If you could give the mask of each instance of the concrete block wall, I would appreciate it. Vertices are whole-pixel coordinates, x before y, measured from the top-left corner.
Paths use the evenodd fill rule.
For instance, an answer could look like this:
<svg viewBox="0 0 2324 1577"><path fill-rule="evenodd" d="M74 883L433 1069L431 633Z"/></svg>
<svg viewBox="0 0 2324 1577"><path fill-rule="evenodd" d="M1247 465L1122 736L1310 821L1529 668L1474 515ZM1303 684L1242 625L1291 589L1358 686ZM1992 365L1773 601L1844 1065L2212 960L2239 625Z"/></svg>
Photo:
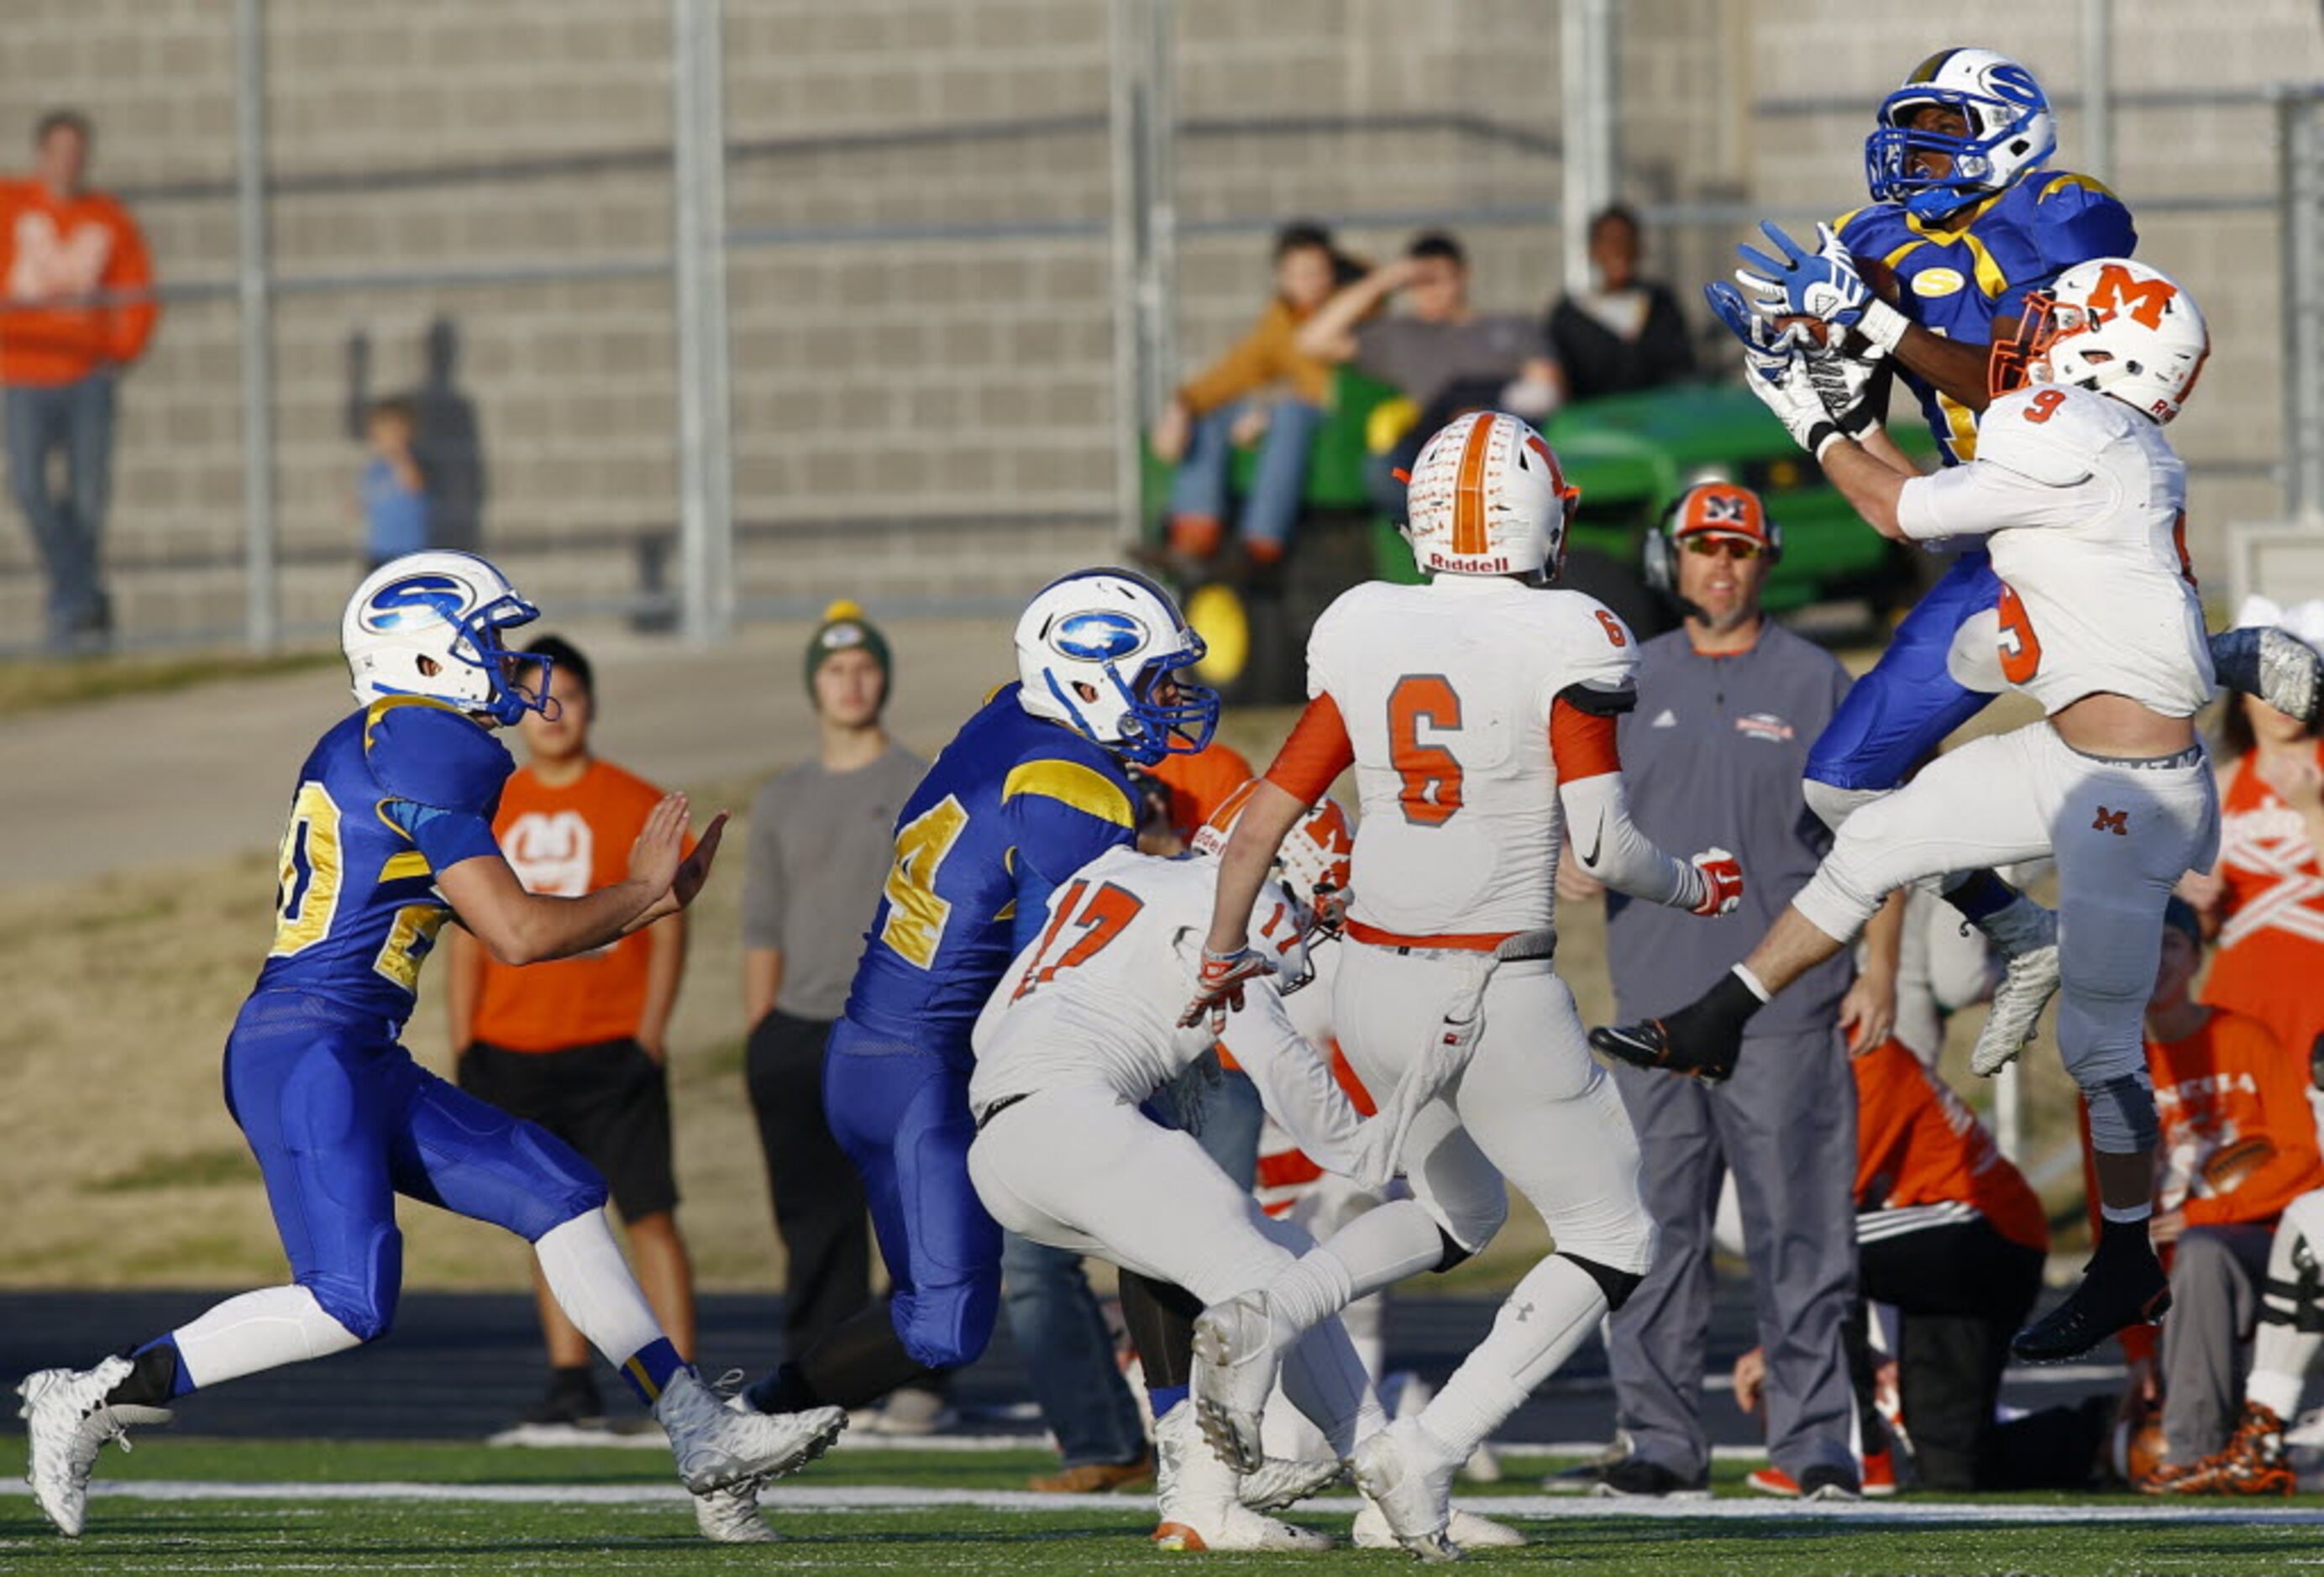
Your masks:
<svg viewBox="0 0 2324 1577"><path fill-rule="evenodd" d="M1093 0L726 0L730 224L761 240L730 257L738 593L747 606L794 605L840 594L936 603L1010 597L1045 573L1111 551L1111 292L1106 245L1108 6ZM388 13L354 0L280 0L267 10L276 265L300 281L365 271L601 262L663 253L670 229L667 0L411 0ZM1183 0L1178 11L1179 215L1198 226L1179 246L1178 372L1190 372L1242 331L1265 298L1268 227L1285 217L1532 207L1539 220L1463 226L1484 307L1537 313L1559 289L1558 23L1545 0ZM285 292L275 327L277 484L289 622L327 626L357 561L351 491L361 456L344 433L348 335L370 335L377 392L416 383L429 326L449 320L461 346L456 386L478 411L489 483L485 538L547 601L615 602L638 586L637 538L676 519L676 355L666 281ZM1620 8L1624 185L1645 200L1735 198L1844 208L1860 199L1860 143L1873 101L1931 48L1974 37L2022 55L2062 95L2079 88L2074 8L1965 0L1933 31L1918 9L1824 0L1635 0ZM41 108L72 102L99 123L98 179L134 197L165 281L227 281L234 267L234 65L229 9L211 0L17 0L0 90L0 169ZM120 561L152 565L115 583L124 622L151 638L237 629L243 505L236 310L221 299L178 305L124 391L111 541ZM2210 308L2219 345L2205 392L2178 432L2192 460L2227 464L2197 483L2198 543L2225 521L2269 513L2280 429L2275 225L2267 213L2152 216L2144 251L2184 275ZM2248 0L2227 28L2209 8L2129 0L2116 5L2116 83L2126 91L2257 88L2324 69L2324 37L2306 0ZM2117 182L2130 198L2273 190L2272 119L2256 104L2124 105L2117 117ZM0 530L0 646L37 626L38 585L13 507ZM1687 287L1724 272L1735 235L1700 226L1652 237L1656 269ZM1390 221L1342 229L1358 251L1392 256L1407 229ZM1069 231L1030 241L922 233L1026 223ZM869 226L909 233L803 244L803 236ZM957 134L1002 120L1033 124L1007 138ZM2082 152L2070 105L2061 161Z"/></svg>

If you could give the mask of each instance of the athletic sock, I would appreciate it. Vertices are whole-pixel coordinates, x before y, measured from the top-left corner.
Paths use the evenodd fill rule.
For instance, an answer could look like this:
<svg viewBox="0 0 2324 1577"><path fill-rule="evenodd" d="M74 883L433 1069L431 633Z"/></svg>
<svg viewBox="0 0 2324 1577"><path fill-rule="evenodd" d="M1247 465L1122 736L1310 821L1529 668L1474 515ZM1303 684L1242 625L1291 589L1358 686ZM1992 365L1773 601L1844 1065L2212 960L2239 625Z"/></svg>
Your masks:
<svg viewBox="0 0 2324 1577"><path fill-rule="evenodd" d="M803 1411L826 1404L806 1380L797 1363L786 1362L746 1388L743 1393L746 1404L761 1413L773 1414Z"/></svg>
<svg viewBox="0 0 2324 1577"><path fill-rule="evenodd" d="M685 1366L667 1340L620 1251L602 1209L586 1212L549 1230L534 1242L535 1252L550 1292L572 1323L649 1405L658 1398L669 1376Z"/></svg>
<svg viewBox="0 0 2324 1577"><path fill-rule="evenodd" d="M1324 1434L1337 1456L1351 1455L1358 1442L1386 1427L1388 1419L1363 1363L1343 1325L1335 1320L1327 1320L1304 1335L1285 1356L1279 1379L1285 1395L1301 1413Z"/></svg>
<svg viewBox="0 0 2324 1577"><path fill-rule="evenodd" d="M1489 1333L1461 1365L1419 1417L1424 1431L1443 1447L1450 1462L1464 1462L1590 1335L1608 1309L1608 1301L1597 1280L1572 1260L1554 1253L1530 1270L1500 1307Z"/></svg>
<svg viewBox="0 0 2324 1577"><path fill-rule="evenodd" d="M1443 1258L1444 1240L1434 1218L1415 1199L1393 1201L1363 1213L1279 1272L1264 1289L1277 1341L1286 1344L1368 1294L1434 1268Z"/></svg>
<svg viewBox="0 0 2324 1577"><path fill-rule="evenodd" d="M163 1337L176 1367L172 1394L180 1394L260 1371L354 1349L362 1340L321 1305L308 1287L295 1284L255 1290L226 1299ZM149 1361L143 1354L162 1350L159 1342L140 1350L140 1361ZM158 1372L161 1360L150 1359Z"/></svg>
<svg viewBox="0 0 2324 1577"><path fill-rule="evenodd" d="M1983 930L1987 921L2024 897L1989 868L1958 873L1941 890L1943 899L1972 924Z"/></svg>
<svg viewBox="0 0 2324 1577"><path fill-rule="evenodd" d="M642 1403L650 1407L658 1402L672 1378L681 1371L691 1372L691 1366L684 1361L666 1337L658 1336L617 1365L625 1382Z"/></svg>
<svg viewBox="0 0 2324 1577"><path fill-rule="evenodd" d="M133 1362L133 1371L106 1394L105 1404L160 1407L197 1388L186 1377L173 1336L166 1334L123 1354Z"/></svg>
<svg viewBox="0 0 2324 1577"><path fill-rule="evenodd" d="M2148 1202L2130 1206L2100 1205L2102 1226L2095 1258L2107 1258L2111 1245L2115 1253L2129 1252L2129 1244L2135 1241L2151 1252L2146 1232L2143 1229L2152 1217L2152 1205ZM2142 1228L2138 1232L2107 1230L2117 1226L2126 1229L2135 1226Z"/></svg>
<svg viewBox="0 0 2324 1577"><path fill-rule="evenodd" d="M1190 1393L1190 1387L1185 1384L1149 1386L1148 1389L1149 1406L1153 1417L1158 1423L1178 1406L1186 1400Z"/></svg>

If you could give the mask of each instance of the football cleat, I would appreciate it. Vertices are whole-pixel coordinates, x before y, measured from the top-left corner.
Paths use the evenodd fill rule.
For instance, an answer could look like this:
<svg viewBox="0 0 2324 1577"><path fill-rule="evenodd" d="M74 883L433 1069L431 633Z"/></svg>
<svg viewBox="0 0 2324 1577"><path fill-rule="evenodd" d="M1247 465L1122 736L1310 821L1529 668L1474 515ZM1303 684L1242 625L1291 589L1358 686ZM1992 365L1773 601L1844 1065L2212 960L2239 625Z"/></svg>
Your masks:
<svg viewBox="0 0 2324 1577"><path fill-rule="evenodd" d="M1634 1024L1594 1028L1588 1033L1591 1047L1609 1058L1650 1071L1662 1071L1698 1077L1711 1083L1721 1083L1732 1075L1740 1046L1723 1048L1688 1044L1678 1014L1665 1019L1646 1019Z"/></svg>
<svg viewBox="0 0 2324 1577"><path fill-rule="evenodd" d="M1192 1395L1204 1435L1224 1460L1243 1472L1255 1472L1264 1465L1260 1422L1281 1365L1268 1303L1264 1293L1252 1290L1205 1309L1194 1324Z"/></svg>
<svg viewBox="0 0 2324 1577"><path fill-rule="evenodd" d="M1346 1464L1336 1458L1304 1459L1268 1458L1258 1470L1240 1476L1237 1489L1239 1502L1252 1510L1268 1512L1282 1509L1339 1484L1346 1475Z"/></svg>
<svg viewBox="0 0 2324 1577"><path fill-rule="evenodd" d="M1397 1544L1423 1561L1440 1562L1461 1559L1462 1551L1450 1536L1450 1489L1457 1463L1439 1462L1418 1419L1400 1419L1360 1443L1351 1462L1359 1489L1379 1511Z"/></svg>
<svg viewBox="0 0 2324 1577"><path fill-rule="evenodd" d="M2149 1247L2142 1253L2096 1257L2086 1268L2082 1281L2063 1303L2012 1339L2011 1351L2019 1360L2033 1363L2063 1362L2080 1357L2128 1326L2157 1321L2168 1309L2172 1301L2168 1279Z"/></svg>
<svg viewBox="0 0 2324 1577"><path fill-rule="evenodd" d="M2260 698L2273 709L2313 724L2316 720L2319 700L2324 700L2324 657L2289 632L2270 627L2260 632L2259 657Z"/></svg>
<svg viewBox="0 0 2324 1577"><path fill-rule="evenodd" d="M2223 1449L2191 1464L2162 1467L2135 1485L2144 1493L2153 1495L2201 1495L2243 1497L2281 1497L2292 1495L2298 1488L2297 1477L2285 1457L2283 1420L2265 1405L2247 1400L2234 1434Z"/></svg>
<svg viewBox="0 0 2324 1577"><path fill-rule="evenodd" d="M1317 1550L1331 1547L1328 1536L1268 1517L1240 1501L1236 1474L1204 1436L1191 1403L1181 1403L1157 1422L1155 1432L1157 1525L1151 1537L1157 1547L1176 1551L1286 1549Z"/></svg>
<svg viewBox="0 0 2324 1577"><path fill-rule="evenodd" d="M2060 988L2061 975L2055 913L2036 908L2041 939L2008 956L2003 978L1994 991L1987 1018L1981 1028L1969 1060L1973 1074L1990 1078L2013 1061L2034 1037L2042 1013Z"/></svg>
<svg viewBox="0 0 2324 1577"><path fill-rule="evenodd" d="M692 1499L698 1529L706 1541L726 1544L752 1544L778 1542L781 1536L765 1521L756 1500L757 1483L751 1481L693 1496Z"/></svg>
<svg viewBox="0 0 2324 1577"><path fill-rule="evenodd" d="M1452 1509L1446 1530L1448 1537L1462 1550L1522 1546L1527 1539L1518 1529L1456 1507ZM1384 1549L1401 1547L1379 1505L1367 1500L1353 1520L1352 1542L1358 1548Z"/></svg>
<svg viewBox="0 0 2324 1577"><path fill-rule="evenodd" d="M28 1459L26 1480L42 1513L67 1537L78 1537L83 1529L89 1477L101 1447L110 1439L129 1451L128 1425L158 1426L171 1421L171 1410L152 1406L106 1403L105 1397L134 1371L131 1360L115 1355L88 1370L49 1370L32 1373L16 1388L22 1402L19 1416L27 1421Z"/></svg>
<svg viewBox="0 0 2324 1577"><path fill-rule="evenodd" d="M785 1414L761 1414L732 1398L727 1406L691 1370L676 1372L652 1408L669 1436L678 1473L687 1489L698 1496L743 1481L778 1478L797 1471L828 1449L845 1426L846 1414L837 1407L822 1407Z"/></svg>

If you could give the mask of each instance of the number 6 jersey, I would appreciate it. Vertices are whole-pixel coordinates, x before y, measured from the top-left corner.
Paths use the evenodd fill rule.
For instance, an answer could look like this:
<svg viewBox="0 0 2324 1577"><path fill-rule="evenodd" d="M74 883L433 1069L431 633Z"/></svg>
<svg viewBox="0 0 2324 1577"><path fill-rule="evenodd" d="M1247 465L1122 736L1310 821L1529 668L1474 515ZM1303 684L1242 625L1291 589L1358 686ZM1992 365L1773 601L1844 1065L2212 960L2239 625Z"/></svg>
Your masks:
<svg viewBox="0 0 2324 1577"><path fill-rule="evenodd" d="M1542 929L1553 921L1554 870L1563 825L1560 785L1614 770L1612 715L1630 706L1637 643L1617 616L1582 593L1529 587L1508 576L1446 576L1422 586L1371 582L1343 593L1314 624L1308 649L1309 709L1268 776L1294 795L1312 800L1351 757L1362 813L1353 852L1350 934L1360 940L1479 945L1475 938ZM1627 825L1596 828L1602 838L1628 835ZM1576 827L1577 848L1587 851L1593 829Z"/></svg>

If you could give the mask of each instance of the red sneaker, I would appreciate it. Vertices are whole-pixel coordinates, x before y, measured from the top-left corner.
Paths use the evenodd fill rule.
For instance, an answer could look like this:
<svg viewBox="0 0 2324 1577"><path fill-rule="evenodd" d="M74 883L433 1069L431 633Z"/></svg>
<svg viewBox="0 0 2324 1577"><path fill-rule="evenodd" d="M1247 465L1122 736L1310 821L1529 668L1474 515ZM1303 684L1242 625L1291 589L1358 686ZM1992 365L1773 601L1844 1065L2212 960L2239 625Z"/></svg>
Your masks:
<svg viewBox="0 0 2324 1577"><path fill-rule="evenodd" d="M1862 1460L1861 1494L1868 1498L1891 1498L1898 1493L1899 1487L1893 1451L1884 1449L1865 1454Z"/></svg>

